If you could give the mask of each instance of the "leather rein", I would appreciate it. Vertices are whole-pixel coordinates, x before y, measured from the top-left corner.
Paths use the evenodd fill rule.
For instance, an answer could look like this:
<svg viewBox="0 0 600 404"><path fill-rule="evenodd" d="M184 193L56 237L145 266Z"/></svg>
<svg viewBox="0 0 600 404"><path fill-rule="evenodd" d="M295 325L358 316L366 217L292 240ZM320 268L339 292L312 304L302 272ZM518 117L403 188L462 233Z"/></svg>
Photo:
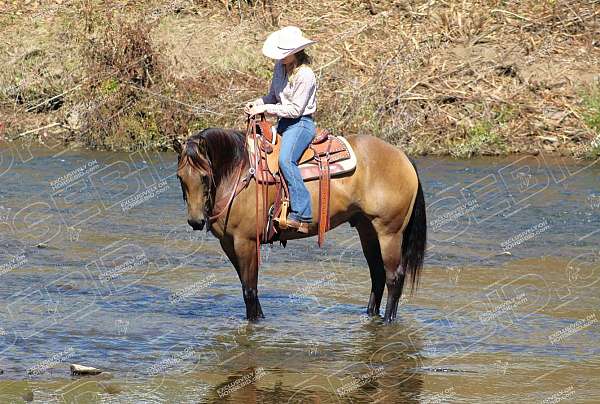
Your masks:
<svg viewBox="0 0 600 404"><path fill-rule="evenodd" d="M234 181L235 186L228 199L224 207L218 213L214 214L214 210L217 205L218 207L218 200L213 204L213 208L211 210L213 214L206 218L208 227L206 228L209 229L211 224L215 222L219 218L229 211L231 204L235 198L249 183L249 177L246 177L240 182L241 175L243 170L243 164L240 164L236 178L235 183ZM239 187L241 183L243 186Z"/></svg>
<svg viewBox="0 0 600 404"><path fill-rule="evenodd" d="M261 191L259 182L256 176L256 170L259 165L259 158L258 137L256 127L258 122L256 118L249 116L247 123L247 129L244 144L244 150L247 154L249 159L249 168L246 176L242 178L242 174L244 169L244 163L240 164L236 174L233 189L227 198L222 198L214 202L211 208L204 213L208 231L216 220L229 213L233 201L249 184L253 176L257 183L255 199L256 208L256 253L257 265L260 264L260 241L261 224L259 220L259 193L263 193L265 205L268 198L268 190L266 186ZM247 145L247 140L250 135L254 144L255 149L255 153L249 153ZM208 187L212 182L214 185L214 179L211 174L208 183ZM222 200L226 200L225 204L222 208L218 208ZM266 212L267 208L266 206L262 209ZM264 120L264 114L262 119ZM211 192L209 188L208 192Z"/></svg>
<svg viewBox="0 0 600 404"><path fill-rule="evenodd" d="M232 203L236 196L249 185L250 181L255 175L255 170L250 163L247 175L241 179L244 165L243 163L239 166L234 183L235 185L224 206L218 213L214 213L215 208L219 205L220 200L215 202L210 212L209 211L205 217L207 222L207 231L213 223L222 216L229 212ZM250 116L248 119L248 124L246 134L246 138L251 135L256 135L252 131L252 127L255 127L256 120ZM247 154L247 144L245 141L244 144L245 151Z"/></svg>

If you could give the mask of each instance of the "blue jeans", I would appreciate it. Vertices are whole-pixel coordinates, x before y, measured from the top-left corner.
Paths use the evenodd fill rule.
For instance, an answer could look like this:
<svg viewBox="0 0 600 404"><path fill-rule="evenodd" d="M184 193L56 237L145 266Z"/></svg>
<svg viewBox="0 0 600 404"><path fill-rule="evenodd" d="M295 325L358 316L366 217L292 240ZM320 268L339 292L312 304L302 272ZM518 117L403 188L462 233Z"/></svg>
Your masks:
<svg viewBox="0 0 600 404"><path fill-rule="evenodd" d="M298 167L298 162L304 152L315 137L316 129L313 119L307 116L302 117L293 119L289 118L280 118L278 125L278 132L282 134L282 142L279 159L279 166L288 186L290 199L290 218L297 221L312 222L311 197L304 183Z"/></svg>

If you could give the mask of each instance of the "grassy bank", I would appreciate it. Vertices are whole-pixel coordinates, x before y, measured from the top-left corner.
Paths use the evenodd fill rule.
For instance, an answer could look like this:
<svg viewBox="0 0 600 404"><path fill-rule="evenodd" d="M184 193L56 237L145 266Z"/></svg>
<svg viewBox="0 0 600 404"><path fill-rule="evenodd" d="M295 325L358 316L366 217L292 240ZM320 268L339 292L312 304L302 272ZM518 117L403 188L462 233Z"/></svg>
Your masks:
<svg viewBox="0 0 600 404"><path fill-rule="evenodd" d="M320 43L311 49L314 68L320 79L318 124L339 133L369 133L383 138L415 154L449 154L460 158L475 155L544 151L592 158L600 156L600 4L593 0L561 1L548 0L512 1L493 0L435 1L426 0L321 2L315 1L226 1L172 0L132 1L68 0L12 2L0 0L0 130L5 139L20 137L54 137L92 147L114 149L167 148L173 135L183 136L206 126L243 127L242 104L267 91L272 65L259 51L266 34L280 26L295 24Z"/></svg>

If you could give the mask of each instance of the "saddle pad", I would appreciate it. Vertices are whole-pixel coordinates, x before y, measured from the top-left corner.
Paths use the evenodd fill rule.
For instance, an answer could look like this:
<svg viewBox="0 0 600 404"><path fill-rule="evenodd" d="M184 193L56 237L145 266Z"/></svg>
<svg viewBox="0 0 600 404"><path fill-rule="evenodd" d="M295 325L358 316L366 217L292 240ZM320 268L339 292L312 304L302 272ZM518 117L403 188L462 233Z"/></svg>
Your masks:
<svg viewBox="0 0 600 404"><path fill-rule="evenodd" d="M357 161L356 156L350 143L343 136L336 136L336 138L343 142L347 149L347 153L337 147L331 156L330 165L330 176L333 177L349 172L355 169ZM274 151L267 155L267 162L264 158L258 163L264 168L257 170L256 175L260 182L275 183L275 178L270 174L278 172L278 159L280 144L278 140L274 147ZM304 181L314 180L319 178L319 167L317 161L313 159L307 159L307 157L314 157L314 151L309 147L300 160L299 168ZM255 152L254 143L249 136L247 139L247 146L252 156ZM270 169L265 170L266 166Z"/></svg>
<svg viewBox="0 0 600 404"><path fill-rule="evenodd" d="M353 171L356 167L357 161L356 156L350 143L343 136L338 136L336 137L346 145L348 151L349 157L345 159L336 161L330 163L330 176L333 177ZM319 166L314 161L299 165L300 171L304 181L314 180L319 178Z"/></svg>

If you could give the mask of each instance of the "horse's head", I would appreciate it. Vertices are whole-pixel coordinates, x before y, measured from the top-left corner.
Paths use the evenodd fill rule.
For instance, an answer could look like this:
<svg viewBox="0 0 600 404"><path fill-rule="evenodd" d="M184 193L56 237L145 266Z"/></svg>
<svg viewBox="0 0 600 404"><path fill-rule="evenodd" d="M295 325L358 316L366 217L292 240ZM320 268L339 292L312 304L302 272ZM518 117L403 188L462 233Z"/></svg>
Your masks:
<svg viewBox="0 0 600 404"><path fill-rule="evenodd" d="M202 230L206 222L205 214L208 201L208 189L211 173L210 162L206 154L206 149L202 139L192 137L186 141L183 145L175 138L173 144L175 150L178 154L178 163L177 176L180 182L183 194L183 198L187 206L187 219L189 225L195 230Z"/></svg>
<svg viewBox="0 0 600 404"><path fill-rule="evenodd" d="M242 132L233 130L214 128L208 128L190 137L183 145L175 139L173 143L174 148L178 155L178 166L177 175L182 187L183 197L187 204L188 222L194 230L201 230L213 213L215 198L219 191L235 189L236 185L233 173L238 172L248 164L248 158L246 148L246 138Z"/></svg>

